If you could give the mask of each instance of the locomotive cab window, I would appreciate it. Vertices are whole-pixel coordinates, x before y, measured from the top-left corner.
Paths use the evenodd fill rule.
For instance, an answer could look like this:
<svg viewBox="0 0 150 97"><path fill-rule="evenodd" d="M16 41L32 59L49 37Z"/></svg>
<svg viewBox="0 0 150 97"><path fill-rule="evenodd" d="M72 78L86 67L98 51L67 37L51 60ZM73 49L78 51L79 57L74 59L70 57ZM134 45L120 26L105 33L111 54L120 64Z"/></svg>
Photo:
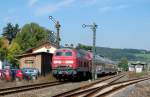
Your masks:
<svg viewBox="0 0 150 97"><path fill-rule="evenodd" d="M63 54L63 52L56 52L56 56L62 56Z"/></svg>
<svg viewBox="0 0 150 97"><path fill-rule="evenodd" d="M65 55L68 56L72 56L72 52L66 52Z"/></svg>

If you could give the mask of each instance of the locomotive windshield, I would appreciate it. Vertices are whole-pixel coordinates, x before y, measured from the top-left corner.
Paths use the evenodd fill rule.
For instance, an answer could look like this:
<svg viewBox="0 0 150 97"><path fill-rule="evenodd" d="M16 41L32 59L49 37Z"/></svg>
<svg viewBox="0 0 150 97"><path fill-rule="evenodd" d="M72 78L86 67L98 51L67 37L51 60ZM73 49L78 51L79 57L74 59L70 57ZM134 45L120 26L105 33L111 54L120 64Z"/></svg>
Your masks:
<svg viewBox="0 0 150 97"><path fill-rule="evenodd" d="M67 52L66 51L65 56L72 56L72 52Z"/></svg>
<svg viewBox="0 0 150 97"><path fill-rule="evenodd" d="M55 56L72 56L72 52L68 51L69 52L56 52Z"/></svg>
<svg viewBox="0 0 150 97"><path fill-rule="evenodd" d="M62 56L63 54L63 52L56 52L56 55L54 56Z"/></svg>

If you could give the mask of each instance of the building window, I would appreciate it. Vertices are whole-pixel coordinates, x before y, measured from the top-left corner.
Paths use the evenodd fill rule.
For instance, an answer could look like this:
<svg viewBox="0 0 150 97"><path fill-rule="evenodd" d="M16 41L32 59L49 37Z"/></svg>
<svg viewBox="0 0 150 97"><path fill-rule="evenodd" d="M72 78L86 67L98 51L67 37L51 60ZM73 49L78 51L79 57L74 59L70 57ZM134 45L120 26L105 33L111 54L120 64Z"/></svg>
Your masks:
<svg viewBox="0 0 150 97"><path fill-rule="evenodd" d="M25 64L33 64L34 62L34 60L25 60Z"/></svg>

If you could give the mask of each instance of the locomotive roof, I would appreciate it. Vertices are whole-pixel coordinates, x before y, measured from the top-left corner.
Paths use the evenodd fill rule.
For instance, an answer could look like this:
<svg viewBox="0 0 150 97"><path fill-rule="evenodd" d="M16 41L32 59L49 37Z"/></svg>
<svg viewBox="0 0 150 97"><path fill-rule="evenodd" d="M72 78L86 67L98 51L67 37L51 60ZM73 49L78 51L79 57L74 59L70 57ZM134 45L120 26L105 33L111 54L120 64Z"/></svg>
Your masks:
<svg viewBox="0 0 150 97"><path fill-rule="evenodd" d="M111 60L107 58L103 57L102 57L99 55L95 55L95 61L98 62L105 64L116 64Z"/></svg>
<svg viewBox="0 0 150 97"><path fill-rule="evenodd" d="M95 61L98 62L102 63L103 64L115 64L113 61L107 58L103 57L99 55L95 55ZM82 49L78 49L70 48L61 48L58 50L65 50L63 49L68 50L75 50L79 52L80 53L84 54L88 54L91 58L92 60L93 56L93 53Z"/></svg>
<svg viewBox="0 0 150 97"><path fill-rule="evenodd" d="M65 48L60 48L57 50L65 50L63 49L68 50L75 50L82 53L88 53L88 51L81 49L70 48L66 47L68 48L63 47Z"/></svg>
<svg viewBox="0 0 150 97"><path fill-rule="evenodd" d="M65 50L63 49L68 50L76 50L72 48L60 48L57 50Z"/></svg>

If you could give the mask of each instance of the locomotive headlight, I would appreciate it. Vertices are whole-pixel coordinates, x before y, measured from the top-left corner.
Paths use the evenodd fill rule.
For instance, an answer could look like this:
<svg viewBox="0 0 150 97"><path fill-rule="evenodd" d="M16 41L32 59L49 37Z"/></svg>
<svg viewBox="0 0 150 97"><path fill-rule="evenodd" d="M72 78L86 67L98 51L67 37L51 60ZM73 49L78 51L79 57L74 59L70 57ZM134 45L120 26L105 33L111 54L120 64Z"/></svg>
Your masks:
<svg viewBox="0 0 150 97"><path fill-rule="evenodd" d="M71 60L66 60L65 63L68 64L73 64L73 61Z"/></svg>
<svg viewBox="0 0 150 97"><path fill-rule="evenodd" d="M62 62L59 60L54 60L54 64L60 64Z"/></svg>

